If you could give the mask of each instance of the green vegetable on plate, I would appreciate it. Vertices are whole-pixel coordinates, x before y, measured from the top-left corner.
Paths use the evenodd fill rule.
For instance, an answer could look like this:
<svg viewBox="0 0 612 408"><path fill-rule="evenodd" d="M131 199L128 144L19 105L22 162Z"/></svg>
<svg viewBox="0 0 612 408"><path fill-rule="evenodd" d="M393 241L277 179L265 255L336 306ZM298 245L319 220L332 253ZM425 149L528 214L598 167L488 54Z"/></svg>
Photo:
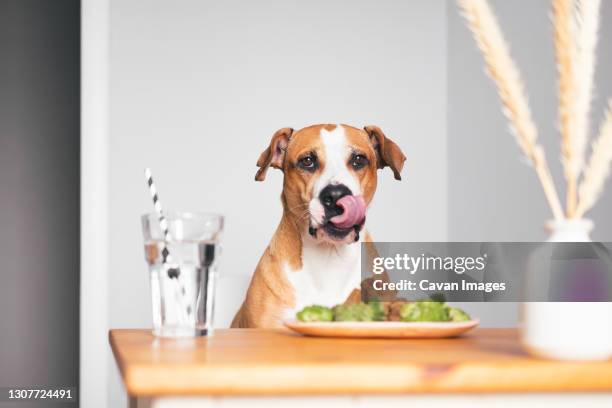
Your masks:
<svg viewBox="0 0 612 408"><path fill-rule="evenodd" d="M450 320L448 309L443 302L429 301L420 301L403 304L400 310L400 319L404 322L442 322Z"/></svg>
<svg viewBox="0 0 612 408"><path fill-rule="evenodd" d="M455 322L468 321L472 320L471 319L471 318L467 313L460 309L458 308L448 307L447 306L450 319Z"/></svg>
<svg viewBox="0 0 612 408"><path fill-rule="evenodd" d="M385 314L384 309L380 303L376 302L366 303L346 304L338 305L333 308L334 316L334 321L358 321L362 322L381 321L385 321Z"/></svg>
<svg viewBox="0 0 612 408"><path fill-rule="evenodd" d="M312 305L304 308L298 312L296 316L299 321L305 322L309 322L332 321L334 316L332 309L324 306L316 305Z"/></svg>
<svg viewBox="0 0 612 408"><path fill-rule="evenodd" d="M461 309L448 306L443 301L423 300L403 303L397 302L384 303L375 301L366 303L343 304L337 305L332 308L319 305L307 306L297 313L296 318L302 322L329 322L333 321L342 322L367 322L388 321L415 322L461 322L470 321L471 317Z"/></svg>

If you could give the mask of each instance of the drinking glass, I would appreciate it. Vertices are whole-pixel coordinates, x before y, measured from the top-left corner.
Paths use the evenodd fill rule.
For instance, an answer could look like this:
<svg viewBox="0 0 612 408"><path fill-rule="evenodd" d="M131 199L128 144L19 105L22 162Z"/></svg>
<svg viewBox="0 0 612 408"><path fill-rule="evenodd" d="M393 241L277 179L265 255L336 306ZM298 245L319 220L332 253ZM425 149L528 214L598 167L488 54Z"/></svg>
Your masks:
<svg viewBox="0 0 612 408"><path fill-rule="evenodd" d="M168 212L164 214L168 225L169 239L161 228L158 215L154 213L146 214L141 217L144 240L145 258L149 266L154 334L161 337L184 337L211 336L213 332L213 320L215 285L217 278L218 258L224 219L221 215L213 214L185 212Z"/></svg>

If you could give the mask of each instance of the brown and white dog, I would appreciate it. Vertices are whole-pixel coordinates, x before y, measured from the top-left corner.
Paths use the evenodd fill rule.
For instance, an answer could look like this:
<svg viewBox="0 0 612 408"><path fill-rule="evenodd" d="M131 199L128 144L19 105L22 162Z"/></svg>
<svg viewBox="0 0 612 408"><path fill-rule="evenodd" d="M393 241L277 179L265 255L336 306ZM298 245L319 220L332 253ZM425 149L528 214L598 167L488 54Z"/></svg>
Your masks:
<svg viewBox="0 0 612 408"><path fill-rule="evenodd" d="M405 157L399 147L376 126L367 126L361 129L345 125L320 124L307 127L295 132L290 128L279 129L273 136L268 148L260 155L255 180L263 181L269 167L279 168L285 173L282 195L283 215L275 234L260 260L253 276L244 301L232 323L231 327L280 327L283 318L294 317L297 310L312 304L331 306L344 302L351 293L360 287L360 241L369 241L364 230L365 212L374 195L377 184L377 170L389 166L399 181Z"/></svg>

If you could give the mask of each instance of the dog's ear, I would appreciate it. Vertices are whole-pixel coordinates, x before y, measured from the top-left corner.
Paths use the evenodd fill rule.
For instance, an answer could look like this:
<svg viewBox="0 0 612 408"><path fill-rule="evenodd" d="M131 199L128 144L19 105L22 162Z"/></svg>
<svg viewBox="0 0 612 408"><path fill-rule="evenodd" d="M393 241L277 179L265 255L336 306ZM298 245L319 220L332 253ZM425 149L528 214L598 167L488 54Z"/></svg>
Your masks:
<svg viewBox="0 0 612 408"><path fill-rule="evenodd" d="M367 133L376 152L378 160L378 168L381 169L388 166L392 169L396 180L401 180L401 176L400 173L403 167L406 158L398 145L388 138L385 135L378 126L365 126L364 129Z"/></svg>
<svg viewBox="0 0 612 408"><path fill-rule="evenodd" d="M289 141L293 132L293 128L282 128L275 132L268 147L261 154L257 162L258 170L255 176L255 181L264 181L267 171L270 166L276 168L282 169L286 151Z"/></svg>

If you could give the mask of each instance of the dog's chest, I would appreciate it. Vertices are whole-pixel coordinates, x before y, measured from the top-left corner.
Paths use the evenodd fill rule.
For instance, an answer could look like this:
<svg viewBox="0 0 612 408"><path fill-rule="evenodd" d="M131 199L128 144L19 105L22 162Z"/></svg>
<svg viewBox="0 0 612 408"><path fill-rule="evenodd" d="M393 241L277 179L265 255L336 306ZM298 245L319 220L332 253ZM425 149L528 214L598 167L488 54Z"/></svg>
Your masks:
<svg viewBox="0 0 612 408"><path fill-rule="evenodd" d="M309 305L316 304L330 307L345 301L353 290L359 288L360 280L360 243L335 247L326 246L305 242L302 249L302 269L294 270L285 265L285 274L294 291L295 306L283 311L283 318L294 318L296 312Z"/></svg>

